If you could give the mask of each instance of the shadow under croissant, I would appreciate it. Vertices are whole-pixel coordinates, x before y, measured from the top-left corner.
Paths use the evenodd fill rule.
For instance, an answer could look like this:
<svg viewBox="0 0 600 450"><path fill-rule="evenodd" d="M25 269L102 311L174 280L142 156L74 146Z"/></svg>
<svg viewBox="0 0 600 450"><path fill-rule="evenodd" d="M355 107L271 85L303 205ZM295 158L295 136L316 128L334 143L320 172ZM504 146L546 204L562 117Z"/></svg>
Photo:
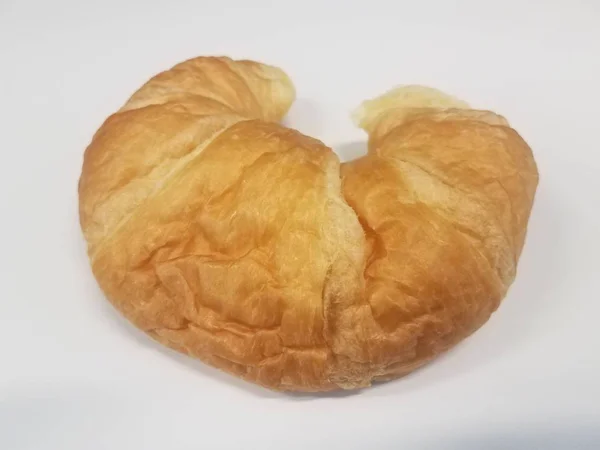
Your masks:
<svg viewBox="0 0 600 450"><path fill-rule="evenodd" d="M125 439L133 435L138 446L141 438L152 439L153 448L162 448L156 444L155 438L165 442L167 448L174 448L172 434L190 426L197 419L185 409L180 411L167 408L156 408L156 393L144 387L131 393L130 386L98 385L88 380L75 383L46 383L40 386L12 386L0 402L0 443L3 449L94 448L112 448L114 437ZM517 416L506 422L497 422L493 417L483 420L477 427L468 421L447 431L421 434L417 445L401 444L404 440L402 427L397 428L394 433L378 438L379 449L416 448L423 450L530 450L534 449L553 450L588 450L600 448L600 429L593 415L567 415L531 417L523 422L523 416ZM159 434L147 426L152 421L161 425ZM161 405L172 405L167 397L159 396ZM228 413L216 411L218 420L224 419ZM148 415L150 409L155 410Z"/></svg>
<svg viewBox="0 0 600 450"><path fill-rule="evenodd" d="M367 154L367 146L366 135L365 140L361 141L354 141L348 142L333 146L335 152L339 157L342 162L345 162L357 159Z"/></svg>
<svg viewBox="0 0 600 450"><path fill-rule="evenodd" d="M588 450L600 448L600 429L592 424L580 423L560 420L555 423L543 423L541 426L537 424L525 426L521 424L510 426L504 426L497 429L486 431L469 430L449 436L445 435L441 438L426 441L419 447L425 450L442 448L446 450L525 450L533 449L556 450Z"/></svg>
<svg viewBox="0 0 600 450"><path fill-rule="evenodd" d="M281 122L281 124L289 128L295 129L308 136L315 137L321 135L323 129L324 121L322 116L322 112L317 103L312 100L298 97L292 105L288 113ZM329 145L327 142L325 145Z"/></svg>

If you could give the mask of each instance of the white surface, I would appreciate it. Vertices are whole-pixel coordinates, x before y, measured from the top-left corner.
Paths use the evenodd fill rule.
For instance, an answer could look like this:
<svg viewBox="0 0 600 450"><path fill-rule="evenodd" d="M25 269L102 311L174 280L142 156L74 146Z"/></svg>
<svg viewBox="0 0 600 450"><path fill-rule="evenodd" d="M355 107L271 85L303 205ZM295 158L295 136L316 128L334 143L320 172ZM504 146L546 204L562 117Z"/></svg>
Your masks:
<svg viewBox="0 0 600 450"><path fill-rule="evenodd" d="M600 112L600 3L596 1L418 1L314 2L218 1L105 1L93 3L63 0L33 2L0 0L0 187L2 191L0 337L0 449L82 450L227 449L336 449L600 449L600 296L598 289L600 242ZM203 54L219 54L260 59L283 67L296 82L299 97L287 123L332 145L346 157L359 153L364 135L352 126L348 113L361 101L400 83L428 83L465 99L475 106L493 109L507 116L535 151L542 177L518 277L504 304L485 327L453 351L409 377L352 395L282 396L236 380L156 345L121 319L102 297L89 270L77 217L76 187L84 148L103 119L114 110L148 77L186 58Z"/></svg>

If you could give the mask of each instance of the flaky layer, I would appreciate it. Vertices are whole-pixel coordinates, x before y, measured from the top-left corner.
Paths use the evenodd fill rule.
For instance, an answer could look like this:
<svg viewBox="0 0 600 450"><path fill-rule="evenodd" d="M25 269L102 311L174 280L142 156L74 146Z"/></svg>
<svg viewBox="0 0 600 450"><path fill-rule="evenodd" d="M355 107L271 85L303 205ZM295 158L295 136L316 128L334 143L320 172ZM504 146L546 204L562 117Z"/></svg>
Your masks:
<svg viewBox="0 0 600 450"><path fill-rule="evenodd" d="M253 62L216 58L199 58L182 63L152 79L100 128L86 152L79 188L81 221L95 276L109 299L133 323L164 344L251 381L276 389L314 391L367 386L373 379L389 379L407 373L455 344L482 325L499 303L514 278L538 175L529 148L500 115L468 109L466 104L426 87L406 87L364 104L360 111L360 122L370 133L369 154L342 166L333 151L316 140L274 123L286 113L295 95L290 79L278 69Z"/></svg>

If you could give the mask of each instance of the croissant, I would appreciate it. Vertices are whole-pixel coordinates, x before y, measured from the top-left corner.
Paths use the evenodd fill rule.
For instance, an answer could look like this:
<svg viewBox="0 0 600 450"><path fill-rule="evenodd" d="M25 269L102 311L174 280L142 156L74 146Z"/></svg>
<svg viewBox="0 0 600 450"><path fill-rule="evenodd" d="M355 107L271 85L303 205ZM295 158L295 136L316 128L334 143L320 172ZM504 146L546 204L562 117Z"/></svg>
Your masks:
<svg viewBox="0 0 600 450"><path fill-rule="evenodd" d="M102 124L86 149L78 188L80 219L94 275L109 301L132 323L159 342L251 382L276 390L313 391L360 388L407 374L447 350L482 326L498 306L513 281L539 179L531 149L504 118L492 112L470 109L466 103L429 87L405 86L363 103L353 118L370 135L367 155L344 164L324 143L276 123L286 114L296 95L291 81L281 69L256 62L217 57L199 57L179 64L147 81L122 107Z"/></svg>

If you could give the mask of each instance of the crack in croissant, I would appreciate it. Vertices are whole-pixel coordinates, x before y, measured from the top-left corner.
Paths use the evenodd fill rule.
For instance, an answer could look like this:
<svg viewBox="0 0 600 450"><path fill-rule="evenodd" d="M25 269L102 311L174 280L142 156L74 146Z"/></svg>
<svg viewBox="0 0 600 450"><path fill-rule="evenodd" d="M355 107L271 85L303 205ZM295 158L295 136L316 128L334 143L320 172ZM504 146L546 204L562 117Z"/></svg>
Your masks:
<svg viewBox="0 0 600 450"><path fill-rule="evenodd" d="M367 155L344 164L324 143L276 123L286 114L295 97L294 85L282 70L262 63L201 56L179 64L149 80L99 128L86 150L79 186L80 219L94 275L109 300L130 321L159 342L247 380L273 389L307 391L362 388L375 381L395 379L427 363L481 327L501 302L515 276L538 181L537 168L530 148L501 115L472 109L466 103L428 87L404 86L362 104L354 118L370 135Z"/></svg>

